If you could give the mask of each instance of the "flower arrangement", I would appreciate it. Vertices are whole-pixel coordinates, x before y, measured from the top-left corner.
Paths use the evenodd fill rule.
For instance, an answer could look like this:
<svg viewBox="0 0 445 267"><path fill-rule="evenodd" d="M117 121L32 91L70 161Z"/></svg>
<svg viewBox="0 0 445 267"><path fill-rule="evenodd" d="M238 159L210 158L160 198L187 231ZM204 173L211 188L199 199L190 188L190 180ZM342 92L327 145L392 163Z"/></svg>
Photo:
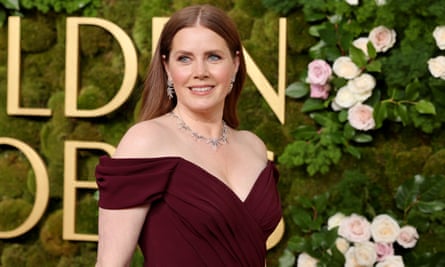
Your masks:
<svg viewBox="0 0 445 267"><path fill-rule="evenodd" d="M431 235L431 231L439 233L445 229L442 223L436 220L441 217L445 206L443 199L445 195L445 181L443 176L425 176L417 175L398 187L392 199L392 204L382 195L382 188L370 182L368 178L355 172L351 172L342 177L342 182L323 194L317 195L312 198L298 197L298 204L290 207L288 215L292 220L286 226L298 228L289 239L286 250L280 258L278 267L394 267L413 266L432 267L443 266L445 255L431 249L430 241L436 239L435 234ZM381 202L385 202L385 209L380 207Z"/></svg>
<svg viewBox="0 0 445 267"><path fill-rule="evenodd" d="M405 248L412 248L416 245L419 235L415 227L408 225L400 227L398 222L390 216L386 214L381 214L375 217L371 223L363 216L354 213L347 217L342 213L337 213L328 219L328 229L338 228L338 237L335 242L336 247L345 257L345 267L362 266L372 266L381 267L388 266L401 267L405 266L402 257L395 254L394 244ZM299 255L297 262L297 267L308 267L312 266L316 267L318 260L305 253Z"/></svg>
<svg viewBox="0 0 445 267"><path fill-rule="evenodd" d="M314 37L315 43L308 51L311 58L305 71L300 78L289 86L286 92L289 97L304 100L301 110L313 119L314 125L303 125L295 131L295 141L289 144L279 159L282 164L290 166L305 165L308 173L312 175L329 171L330 165L338 163L343 153L348 153L357 158L361 157L359 146L373 142L373 133L381 128L387 123L395 123L416 128L430 135L445 123L439 114L445 110L445 56L440 51L445 49L445 23L432 7L420 14L413 13L407 14L403 13L406 8L415 8L421 5L421 1L415 0L408 3L397 1L365 1L361 2L357 0L312 2L308 0L301 0L306 21L310 24L309 33ZM402 23L397 18L410 15L410 23Z"/></svg>

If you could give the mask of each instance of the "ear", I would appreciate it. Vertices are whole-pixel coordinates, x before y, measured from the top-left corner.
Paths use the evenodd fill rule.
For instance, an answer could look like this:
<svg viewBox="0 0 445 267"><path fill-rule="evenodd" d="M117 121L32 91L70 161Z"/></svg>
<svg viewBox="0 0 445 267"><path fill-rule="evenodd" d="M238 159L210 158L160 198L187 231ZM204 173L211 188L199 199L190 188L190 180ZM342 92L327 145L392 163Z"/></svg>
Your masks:
<svg viewBox="0 0 445 267"><path fill-rule="evenodd" d="M171 76L169 71L168 60L167 60L165 55L162 55L162 63L167 74L168 79L170 80L172 78L170 78Z"/></svg>
<svg viewBox="0 0 445 267"><path fill-rule="evenodd" d="M234 61L235 68L234 71L233 77L235 77L238 71L240 62L240 55L239 51L236 51L236 53L233 59Z"/></svg>

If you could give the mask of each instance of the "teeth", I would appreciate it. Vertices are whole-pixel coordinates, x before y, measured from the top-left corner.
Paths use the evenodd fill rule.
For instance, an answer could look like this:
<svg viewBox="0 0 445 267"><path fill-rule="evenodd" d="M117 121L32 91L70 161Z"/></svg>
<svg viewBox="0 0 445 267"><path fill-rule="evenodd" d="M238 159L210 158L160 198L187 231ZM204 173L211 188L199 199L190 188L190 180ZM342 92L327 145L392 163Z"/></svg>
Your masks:
<svg viewBox="0 0 445 267"><path fill-rule="evenodd" d="M202 88L191 88L192 91L200 92L204 92L208 91L212 89L211 87L206 87Z"/></svg>

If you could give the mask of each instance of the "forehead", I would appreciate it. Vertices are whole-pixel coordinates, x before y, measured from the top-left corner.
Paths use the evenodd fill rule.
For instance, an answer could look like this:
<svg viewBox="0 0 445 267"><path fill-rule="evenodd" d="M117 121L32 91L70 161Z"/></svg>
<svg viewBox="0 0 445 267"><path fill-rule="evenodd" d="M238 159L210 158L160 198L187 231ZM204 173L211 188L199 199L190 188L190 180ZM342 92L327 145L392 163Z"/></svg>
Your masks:
<svg viewBox="0 0 445 267"><path fill-rule="evenodd" d="M229 51L226 41L219 35L215 32L207 28L200 26L195 26L193 27L187 27L182 29L177 32L173 39L171 49L172 51L177 50L195 51L196 50L225 50Z"/></svg>

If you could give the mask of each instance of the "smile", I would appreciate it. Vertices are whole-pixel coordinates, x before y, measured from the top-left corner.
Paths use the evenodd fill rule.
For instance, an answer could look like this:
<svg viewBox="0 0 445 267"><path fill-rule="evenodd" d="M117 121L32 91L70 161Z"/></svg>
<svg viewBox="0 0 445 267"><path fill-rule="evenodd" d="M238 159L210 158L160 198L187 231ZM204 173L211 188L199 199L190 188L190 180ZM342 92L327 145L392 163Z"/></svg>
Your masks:
<svg viewBox="0 0 445 267"><path fill-rule="evenodd" d="M190 89L194 92L206 92L210 91L213 87L191 87Z"/></svg>

